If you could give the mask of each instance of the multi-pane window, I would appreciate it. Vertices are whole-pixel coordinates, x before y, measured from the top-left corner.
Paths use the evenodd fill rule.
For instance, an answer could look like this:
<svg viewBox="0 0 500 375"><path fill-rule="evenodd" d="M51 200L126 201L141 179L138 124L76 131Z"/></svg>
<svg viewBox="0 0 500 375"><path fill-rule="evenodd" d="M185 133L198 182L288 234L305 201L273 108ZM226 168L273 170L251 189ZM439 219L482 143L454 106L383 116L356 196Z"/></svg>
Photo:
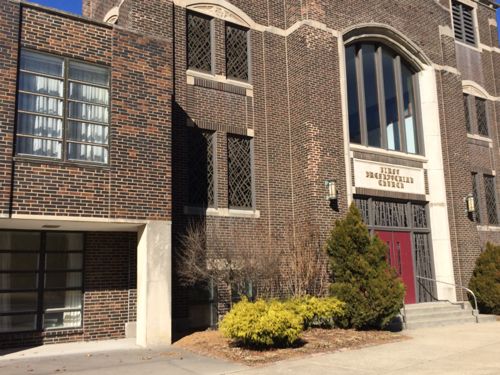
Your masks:
<svg viewBox="0 0 500 375"><path fill-rule="evenodd" d="M213 68L212 35L213 22L212 18L198 13L189 12L187 15L187 48L188 68L212 73Z"/></svg>
<svg viewBox="0 0 500 375"><path fill-rule="evenodd" d="M486 100L481 98L466 94L464 94L464 104L465 112L466 128L468 133L473 134L477 134L486 137L490 137L489 130L488 117L487 104Z"/></svg>
<svg viewBox="0 0 500 375"><path fill-rule="evenodd" d="M494 225L498 224L497 200L496 199L496 190L495 177L493 176L485 175L484 177L485 199L487 214L488 223Z"/></svg>
<svg viewBox="0 0 500 375"><path fill-rule="evenodd" d="M82 319L82 278L84 241L83 234L79 233L0 231L0 332L12 332L81 327Z"/></svg>
<svg viewBox="0 0 500 375"><path fill-rule="evenodd" d="M478 180L479 176L476 172L471 174L472 182L472 191L474 202L475 207L475 211L474 218L477 223L481 223L481 211L480 207L479 190L479 182Z"/></svg>
<svg viewBox="0 0 500 375"><path fill-rule="evenodd" d="M371 43L349 45L346 49L350 142L391 150L417 154L421 152L418 136L417 99L417 82L414 71L402 58L387 47Z"/></svg>
<svg viewBox="0 0 500 375"><path fill-rule="evenodd" d="M44 54L22 50L20 60L16 154L39 156L65 160L73 160L100 163L108 163L109 113L109 69Z"/></svg>
<svg viewBox="0 0 500 375"><path fill-rule="evenodd" d="M225 28L226 42L226 76L229 78L233 78L245 81L249 79L248 58L248 30L239 26L230 24L226 24Z"/></svg>
<svg viewBox="0 0 500 375"><path fill-rule="evenodd" d="M190 154L189 163L190 183L189 187L190 203L197 206L208 207L214 207L215 203L215 187L214 189L215 173L214 151L215 145L215 133L210 131L205 131L194 127L190 132L189 146Z"/></svg>
<svg viewBox="0 0 500 375"><path fill-rule="evenodd" d="M473 8L458 1L452 1L452 6L453 24L455 39L471 45L476 45L475 30L473 12L474 12Z"/></svg>
<svg viewBox="0 0 500 375"><path fill-rule="evenodd" d="M476 112L477 126L478 134L488 137L489 136L488 123L486 105L486 101L483 99L475 97Z"/></svg>
<svg viewBox="0 0 500 375"><path fill-rule="evenodd" d="M247 209L253 207L252 169L252 142L250 138L240 136L228 135L227 143L228 161L228 199L230 208L243 208Z"/></svg>

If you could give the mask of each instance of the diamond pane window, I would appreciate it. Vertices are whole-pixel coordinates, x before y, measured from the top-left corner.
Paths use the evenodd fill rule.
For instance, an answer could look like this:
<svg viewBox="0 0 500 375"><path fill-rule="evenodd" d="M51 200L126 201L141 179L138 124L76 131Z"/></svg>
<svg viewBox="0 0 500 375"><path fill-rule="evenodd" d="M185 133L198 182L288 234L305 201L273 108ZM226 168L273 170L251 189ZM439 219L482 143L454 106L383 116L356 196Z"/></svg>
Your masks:
<svg viewBox="0 0 500 375"><path fill-rule="evenodd" d="M248 30L234 25L226 24L226 74L228 78L234 78L242 80L248 80L249 76L248 61Z"/></svg>
<svg viewBox="0 0 500 375"><path fill-rule="evenodd" d="M498 224L497 204L496 201L496 193L495 176L489 176L485 175L484 177L485 193L488 222L490 224L494 224L494 225Z"/></svg>
<svg viewBox="0 0 500 375"><path fill-rule="evenodd" d="M471 45L475 45L476 42L475 37L475 31L473 13L473 8L462 3L457 1L453 1L452 4L453 26L454 28L455 38L458 40Z"/></svg>
<svg viewBox="0 0 500 375"><path fill-rule="evenodd" d="M488 137L489 136L488 123L486 107L486 100L482 99L476 97L475 99L477 120L478 132L480 135Z"/></svg>
<svg viewBox="0 0 500 375"><path fill-rule="evenodd" d="M213 207L215 204L215 199L214 182L215 178L214 157L214 143L215 132L205 131L195 128L190 133L189 147L190 151L190 169L190 186L189 184L190 203L194 205L206 207Z"/></svg>
<svg viewBox="0 0 500 375"><path fill-rule="evenodd" d="M188 13L187 18L187 40L188 68L209 72L212 72L212 18L203 15L192 13Z"/></svg>
<svg viewBox="0 0 500 375"><path fill-rule="evenodd" d="M252 180L252 172L251 139L246 137L234 136L228 135L228 189L229 207L236 208L253 208Z"/></svg>
<svg viewBox="0 0 500 375"><path fill-rule="evenodd" d="M474 201L475 209L475 219L477 223L481 223L481 214L479 197L478 180L478 175L477 173L473 173L471 174L472 180L472 192Z"/></svg>
<svg viewBox="0 0 500 375"><path fill-rule="evenodd" d="M470 115L469 102L469 95L465 94L463 95L464 107L464 108L466 124L466 129L468 133L472 133L471 114Z"/></svg>

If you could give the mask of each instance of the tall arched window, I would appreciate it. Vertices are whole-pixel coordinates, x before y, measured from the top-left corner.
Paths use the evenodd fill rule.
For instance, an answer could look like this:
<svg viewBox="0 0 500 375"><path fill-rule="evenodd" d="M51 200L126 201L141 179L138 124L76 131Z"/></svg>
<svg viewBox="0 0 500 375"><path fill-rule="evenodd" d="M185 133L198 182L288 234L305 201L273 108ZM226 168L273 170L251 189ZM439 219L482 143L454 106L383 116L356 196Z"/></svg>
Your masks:
<svg viewBox="0 0 500 375"><path fill-rule="evenodd" d="M422 148L419 143L419 129L417 83L415 71L404 59L388 47L379 44L366 42L346 46L346 56L348 95L350 142L363 145L414 154L422 153Z"/></svg>

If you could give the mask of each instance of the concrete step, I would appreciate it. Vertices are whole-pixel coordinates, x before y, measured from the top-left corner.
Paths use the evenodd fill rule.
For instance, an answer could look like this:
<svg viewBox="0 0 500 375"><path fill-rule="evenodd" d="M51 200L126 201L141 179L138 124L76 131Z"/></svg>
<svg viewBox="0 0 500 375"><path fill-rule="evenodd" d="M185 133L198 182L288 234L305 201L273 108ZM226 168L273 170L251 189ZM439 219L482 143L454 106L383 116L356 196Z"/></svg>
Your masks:
<svg viewBox="0 0 500 375"><path fill-rule="evenodd" d="M466 318L473 317L472 311L458 310L460 311L452 311L425 313L418 314L407 316L407 321L416 322L426 321L433 320L442 320L460 318Z"/></svg>
<svg viewBox="0 0 500 375"><path fill-rule="evenodd" d="M406 323L406 328L410 330L415 329L433 327L450 325L454 325L468 323L476 323L476 319L472 315L467 317L456 318L442 319L429 320L421 321L410 321Z"/></svg>
<svg viewBox="0 0 500 375"><path fill-rule="evenodd" d="M495 315L480 314L478 318L480 324L481 323L496 322L497 320L497 316Z"/></svg>

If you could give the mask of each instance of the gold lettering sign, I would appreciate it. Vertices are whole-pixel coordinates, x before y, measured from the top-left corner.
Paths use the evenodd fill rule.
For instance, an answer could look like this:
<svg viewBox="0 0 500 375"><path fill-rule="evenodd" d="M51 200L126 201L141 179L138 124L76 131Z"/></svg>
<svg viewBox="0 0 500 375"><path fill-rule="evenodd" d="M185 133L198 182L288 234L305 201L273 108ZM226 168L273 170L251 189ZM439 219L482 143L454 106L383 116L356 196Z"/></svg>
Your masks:
<svg viewBox="0 0 500 375"><path fill-rule="evenodd" d="M412 177L401 174L400 169L396 168L384 167L380 167L377 172L370 171L366 171L366 179L373 179L377 180L380 187L393 188L401 190L406 190L407 186L415 183L414 178Z"/></svg>

